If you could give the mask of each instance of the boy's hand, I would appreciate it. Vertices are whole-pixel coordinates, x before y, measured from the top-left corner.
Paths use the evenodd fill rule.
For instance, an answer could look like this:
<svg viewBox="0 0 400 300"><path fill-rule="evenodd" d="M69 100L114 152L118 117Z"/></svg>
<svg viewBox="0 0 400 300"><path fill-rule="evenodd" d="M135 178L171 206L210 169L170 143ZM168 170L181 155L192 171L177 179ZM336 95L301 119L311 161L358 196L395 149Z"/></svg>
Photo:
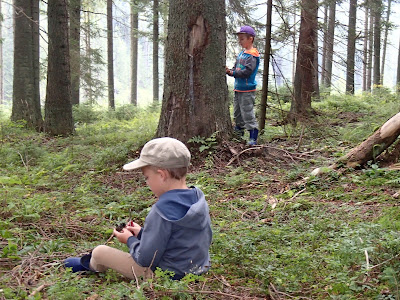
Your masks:
<svg viewBox="0 0 400 300"><path fill-rule="evenodd" d="M126 227L126 229L130 231L133 235L137 237L137 236L139 233L141 229L141 226L136 223L131 221L131 223L130 221Z"/></svg>
<svg viewBox="0 0 400 300"><path fill-rule="evenodd" d="M231 69L230 69L226 66L225 65L226 73L226 74L230 75L231 77L233 73Z"/></svg>
<svg viewBox="0 0 400 300"><path fill-rule="evenodd" d="M121 232L120 232L115 229L114 228L114 232L113 232L116 238L122 243L126 244L129 237L133 235L131 231L126 228L123 228Z"/></svg>

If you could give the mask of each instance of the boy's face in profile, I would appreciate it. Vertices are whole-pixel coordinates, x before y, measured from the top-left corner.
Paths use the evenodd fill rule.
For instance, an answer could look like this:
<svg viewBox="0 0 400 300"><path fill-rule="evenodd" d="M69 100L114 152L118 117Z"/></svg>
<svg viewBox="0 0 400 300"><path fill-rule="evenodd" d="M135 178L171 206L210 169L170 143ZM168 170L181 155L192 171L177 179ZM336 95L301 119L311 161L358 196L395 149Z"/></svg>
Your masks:
<svg viewBox="0 0 400 300"><path fill-rule="evenodd" d="M239 45L243 48L248 49L252 47L253 42L253 38L247 34L243 33L239 33L238 35L238 39Z"/></svg>
<svg viewBox="0 0 400 300"><path fill-rule="evenodd" d="M149 166L146 166L141 168L143 174L145 178L147 184L151 190L157 198L165 192L163 188L164 179L162 170Z"/></svg>

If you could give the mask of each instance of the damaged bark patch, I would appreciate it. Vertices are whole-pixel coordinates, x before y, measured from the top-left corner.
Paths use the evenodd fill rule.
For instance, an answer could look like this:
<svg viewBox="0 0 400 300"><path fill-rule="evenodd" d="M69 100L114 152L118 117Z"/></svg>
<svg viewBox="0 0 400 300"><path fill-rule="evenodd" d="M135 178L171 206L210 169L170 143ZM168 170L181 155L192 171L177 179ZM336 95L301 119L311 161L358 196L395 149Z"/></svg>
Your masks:
<svg viewBox="0 0 400 300"><path fill-rule="evenodd" d="M191 29L189 35L189 46L188 53L192 56L194 55L194 51L200 49L204 47L208 44L208 26L206 20L201 16L202 15L198 16L194 24L192 24Z"/></svg>

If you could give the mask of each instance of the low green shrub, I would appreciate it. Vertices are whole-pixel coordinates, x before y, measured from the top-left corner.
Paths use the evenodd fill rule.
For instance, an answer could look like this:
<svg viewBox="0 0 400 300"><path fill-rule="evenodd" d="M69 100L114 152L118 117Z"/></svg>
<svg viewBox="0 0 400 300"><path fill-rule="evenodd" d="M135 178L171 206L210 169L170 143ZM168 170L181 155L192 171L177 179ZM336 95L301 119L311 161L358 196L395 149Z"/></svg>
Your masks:
<svg viewBox="0 0 400 300"><path fill-rule="evenodd" d="M101 116L101 112L99 110L95 105L87 104L82 104L78 105L74 105L73 108L73 119L75 123L80 124L88 123L92 123L99 120Z"/></svg>

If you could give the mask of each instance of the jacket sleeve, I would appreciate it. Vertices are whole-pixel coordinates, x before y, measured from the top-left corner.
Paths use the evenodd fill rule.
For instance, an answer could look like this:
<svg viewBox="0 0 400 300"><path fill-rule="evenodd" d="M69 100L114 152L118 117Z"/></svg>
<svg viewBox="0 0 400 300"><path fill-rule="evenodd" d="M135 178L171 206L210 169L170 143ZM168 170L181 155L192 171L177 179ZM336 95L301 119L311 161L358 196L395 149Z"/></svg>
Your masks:
<svg viewBox="0 0 400 300"><path fill-rule="evenodd" d="M249 57L244 60L243 63L244 68L240 69L241 68L235 68L233 72L233 77L238 78L248 78L252 74L255 69L257 65L257 59L253 55L249 55Z"/></svg>
<svg viewBox="0 0 400 300"><path fill-rule="evenodd" d="M167 244L171 234L171 223L163 219L158 213L154 206L146 218L146 219L140 239L132 236L128 239L127 244L129 248L129 251L136 263L143 267L150 267L154 270L157 266L166 249Z"/></svg>
<svg viewBox="0 0 400 300"><path fill-rule="evenodd" d="M228 74L228 75L233 77L235 75L233 75L236 68L237 63L236 61L233 67L234 68L229 69L232 71L232 75Z"/></svg>

